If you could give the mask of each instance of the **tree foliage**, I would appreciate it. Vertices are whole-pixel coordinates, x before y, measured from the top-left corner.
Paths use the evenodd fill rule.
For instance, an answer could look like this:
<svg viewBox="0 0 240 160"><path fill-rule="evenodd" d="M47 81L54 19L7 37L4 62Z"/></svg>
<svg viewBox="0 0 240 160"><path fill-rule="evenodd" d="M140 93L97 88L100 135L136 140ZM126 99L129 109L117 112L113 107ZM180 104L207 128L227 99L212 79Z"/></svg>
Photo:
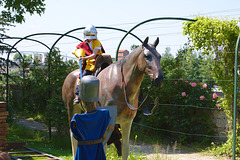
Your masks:
<svg viewBox="0 0 240 160"><path fill-rule="evenodd" d="M218 86L220 86L225 96L222 101L221 107L225 109L230 121L230 127L232 124L232 112L234 95L234 74L235 48L237 39L240 32L240 29L238 25L239 20L234 20L222 19L206 17L197 17L195 22L184 22L184 26L183 29L184 35L188 35L192 44L192 48L202 51L204 55L212 55L214 58L214 65L213 70L214 74L214 78L217 82ZM232 147L231 145L232 143L231 140L227 142L230 151ZM237 137L240 137L239 119L238 122L238 133ZM238 118L240 113L238 109ZM229 132L231 138L232 132ZM240 155L239 149L237 149Z"/></svg>
<svg viewBox="0 0 240 160"><path fill-rule="evenodd" d="M31 15L35 14L36 13L39 15L43 14L45 10L45 7L44 0L26 0L22 1L18 0L0 0L0 6L1 10L0 17L0 24L2 27L0 30L0 31L5 32L6 28L3 28L7 26L12 26L13 23L21 23L25 21L24 15L25 17L26 13L29 13Z"/></svg>
<svg viewBox="0 0 240 160"><path fill-rule="evenodd" d="M0 54L2 55L8 53L10 49L9 46L3 43L4 39L3 38L7 37L6 32L9 28L10 27L14 26L15 23L20 23L25 22L25 16L28 12L31 15L37 13L38 15L42 15L45 11L45 7L44 0L0 0ZM0 87L1 93L5 93L5 83L2 81L5 79L6 75L6 63L10 63L10 65L16 65L17 67L17 64L10 60L7 61L4 57L0 56L0 78L1 82ZM5 94L1 94L1 99L4 99ZM11 78L11 76L8 77Z"/></svg>

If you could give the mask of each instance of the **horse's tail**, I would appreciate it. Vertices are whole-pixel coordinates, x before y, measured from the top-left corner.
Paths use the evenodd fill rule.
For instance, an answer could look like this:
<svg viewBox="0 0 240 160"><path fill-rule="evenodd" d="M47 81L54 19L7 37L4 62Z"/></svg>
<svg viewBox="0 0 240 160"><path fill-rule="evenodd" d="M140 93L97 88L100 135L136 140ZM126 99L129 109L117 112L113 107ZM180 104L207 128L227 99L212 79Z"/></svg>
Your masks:
<svg viewBox="0 0 240 160"><path fill-rule="evenodd" d="M71 120L73 111L73 100L75 96L75 92L77 84L78 77L79 73L79 69L74 71L69 74L68 75L66 78L62 87L62 97L65 107L66 107L68 112L68 116L69 120Z"/></svg>

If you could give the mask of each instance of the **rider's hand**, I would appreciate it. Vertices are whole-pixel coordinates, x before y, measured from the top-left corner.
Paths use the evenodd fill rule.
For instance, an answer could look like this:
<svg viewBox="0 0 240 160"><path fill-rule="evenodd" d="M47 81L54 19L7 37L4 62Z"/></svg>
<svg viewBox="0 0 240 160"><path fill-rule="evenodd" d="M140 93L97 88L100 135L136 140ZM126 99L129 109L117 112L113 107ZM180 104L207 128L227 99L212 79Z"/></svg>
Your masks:
<svg viewBox="0 0 240 160"><path fill-rule="evenodd" d="M78 57L80 58L77 60L81 61L79 60L84 60L84 57Z"/></svg>
<svg viewBox="0 0 240 160"><path fill-rule="evenodd" d="M76 52L75 48L72 52L73 55L75 55L75 50Z"/></svg>

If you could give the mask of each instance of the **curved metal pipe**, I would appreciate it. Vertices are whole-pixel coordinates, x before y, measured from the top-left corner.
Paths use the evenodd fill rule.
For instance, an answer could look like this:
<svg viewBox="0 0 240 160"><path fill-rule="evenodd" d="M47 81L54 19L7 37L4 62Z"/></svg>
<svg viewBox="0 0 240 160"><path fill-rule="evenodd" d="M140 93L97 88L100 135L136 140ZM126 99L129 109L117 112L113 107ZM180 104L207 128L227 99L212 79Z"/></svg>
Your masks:
<svg viewBox="0 0 240 160"><path fill-rule="evenodd" d="M24 37L17 41L11 48L8 53L7 58L7 76L6 80L7 82L6 87L7 85L6 90L6 98L7 108L8 106L8 94L9 90L8 92L9 76L8 78L9 72L9 66L8 62L9 60L9 56L13 48L19 43L23 40L31 40L39 43L43 45L47 48L50 49L47 45L39 41L32 39L27 38L30 37L40 35L61 35L63 34L55 33L35 33L37 34L32 34ZM66 35L68 37L74 38L80 41L82 41L82 40L74 36ZM10 37L6 37L5 39L8 38ZM3 39L5 38L1 38Z"/></svg>
<svg viewBox="0 0 240 160"><path fill-rule="evenodd" d="M238 52L240 45L240 33L239 35L236 43L235 54L235 66L234 81L234 103L233 118L233 152L232 159L235 160L235 156L236 140L236 129L237 113L237 90L238 74Z"/></svg>
<svg viewBox="0 0 240 160"><path fill-rule="evenodd" d="M175 20L190 21L195 21L193 22L197 21L192 19L186 18L170 17L158 17L160 18L155 18L149 19L139 23L130 29L123 37L120 41L116 51L116 62L118 59L118 52L121 45L123 41L126 37L128 34L132 34L130 33L136 28L143 24L147 23L148 22L159 20ZM142 43L142 42L140 39L141 43Z"/></svg>

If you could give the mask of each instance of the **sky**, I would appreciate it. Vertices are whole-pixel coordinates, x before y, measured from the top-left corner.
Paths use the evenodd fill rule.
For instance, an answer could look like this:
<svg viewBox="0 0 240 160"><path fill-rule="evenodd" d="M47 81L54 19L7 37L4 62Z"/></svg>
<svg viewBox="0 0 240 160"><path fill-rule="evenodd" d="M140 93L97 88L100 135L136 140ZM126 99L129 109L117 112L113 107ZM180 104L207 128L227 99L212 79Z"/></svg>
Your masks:
<svg viewBox="0 0 240 160"><path fill-rule="evenodd" d="M63 34L73 29L88 26L86 25L92 24L96 26L113 27L123 29L127 31L139 23L149 19L163 17L171 17L194 18L197 16L207 16L232 19L232 18L239 19L240 15L240 0L180 0L146 0L123 0L119 1L111 0L104 0L98 1L94 0L90 1L86 0L46 0L46 9L44 14L40 16L36 14L31 16L27 14L25 17L26 21L22 24L17 24L16 27L12 27L6 34L13 37L23 37L37 33L59 33ZM140 26L133 31L142 41L147 37L149 37L149 43L153 43L158 36L161 39L157 49L160 54L164 53L166 47L170 47L173 55L187 42L187 38L182 35L182 21L172 20L165 20L163 21L153 21ZM102 29L98 29L98 38L106 51L106 54L110 54L114 58L116 55L116 51L120 41L125 34L125 33L113 30ZM70 53L81 42L72 38L65 37L59 41L56 46L60 49L61 53L67 60L75 57ZM39 52L48 52L47 48L35 42L27 41L26 40L19 43L16 47L19 51L24 53ZM141 45L141 43L135 38L130 35L128 35L123 42L120 48L130 50L131 45ZM51 47L53 43L57 40L59 36L49 36L33 36L31 38L41 41ZM83 30L78 30L70 34L83 40ZM13 45L18 40L6 40L3 42Z"/></svg>

